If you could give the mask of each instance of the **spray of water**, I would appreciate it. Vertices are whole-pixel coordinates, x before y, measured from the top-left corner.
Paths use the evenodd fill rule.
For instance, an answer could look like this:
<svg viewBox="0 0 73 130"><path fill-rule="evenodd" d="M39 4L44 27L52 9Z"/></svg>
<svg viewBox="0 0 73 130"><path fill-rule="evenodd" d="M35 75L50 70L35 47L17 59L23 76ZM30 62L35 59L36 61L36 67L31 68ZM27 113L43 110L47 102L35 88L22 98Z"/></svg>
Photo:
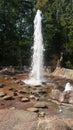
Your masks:
<svg viewBox="0 0 73 130"><path fill-rule="evenodd" d="M43 79L43 49L44 51L43 43L42 30L42 26L41 22L42 20L41 11L39 10L38 9L34 20L34 43L32 48L33 48L32 64L31 67L32 65L32 70L31 70L29 79L28 79L24 81L26 84L30 84L35 85L41 84L41 83Z"/></svg>

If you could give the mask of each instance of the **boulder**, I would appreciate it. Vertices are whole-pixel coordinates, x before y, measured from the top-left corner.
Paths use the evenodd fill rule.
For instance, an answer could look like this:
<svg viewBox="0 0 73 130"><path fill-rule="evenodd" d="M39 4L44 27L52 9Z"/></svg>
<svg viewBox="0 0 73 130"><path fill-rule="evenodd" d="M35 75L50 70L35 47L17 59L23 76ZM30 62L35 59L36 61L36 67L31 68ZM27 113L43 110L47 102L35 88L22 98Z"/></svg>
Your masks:
<svg viewBox="0 0 73 130"><path fill-rule="evenodd" d="M63 121L61 119L57 119L51 118L52 119L47 119L39 121L38 126L36 130L71 130L69 126Z"/></svg>
<svg viewBox="0 0 73 130"><path fill-rule="evenodd" d="M27 111L14 109L3 109L5 110L0 110L0 130L36 130L37 124L37 114L36 113Z"/></svg>
<svg viewBox="0 0 73 130"><path fill-rule="evenodd" d="M55 100L59 100L59 97L61 94L60 90L56 89L52 89L52 91L50 95L51 98Z"/></svg>

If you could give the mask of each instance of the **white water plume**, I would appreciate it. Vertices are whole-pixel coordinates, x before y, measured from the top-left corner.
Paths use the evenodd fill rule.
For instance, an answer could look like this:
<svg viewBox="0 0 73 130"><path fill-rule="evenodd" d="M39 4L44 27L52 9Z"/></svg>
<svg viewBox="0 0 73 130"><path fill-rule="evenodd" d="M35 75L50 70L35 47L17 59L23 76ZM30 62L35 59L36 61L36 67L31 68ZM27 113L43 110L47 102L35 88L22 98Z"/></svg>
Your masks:
<svg viewBox="0 0 73 130"><path fill-rule="evenodd" d="M42 29L42 25L41 21L42 21L41 11L39 10L38 9L34 20L34 43L32 48L33 48L32 64L31 67L32 65L32 70L31 70L29 79L28 79L24 81L26 84L30 84L35 85L41 84L41 83L43 80L43 50L44 52L43 42Z"/></svg>

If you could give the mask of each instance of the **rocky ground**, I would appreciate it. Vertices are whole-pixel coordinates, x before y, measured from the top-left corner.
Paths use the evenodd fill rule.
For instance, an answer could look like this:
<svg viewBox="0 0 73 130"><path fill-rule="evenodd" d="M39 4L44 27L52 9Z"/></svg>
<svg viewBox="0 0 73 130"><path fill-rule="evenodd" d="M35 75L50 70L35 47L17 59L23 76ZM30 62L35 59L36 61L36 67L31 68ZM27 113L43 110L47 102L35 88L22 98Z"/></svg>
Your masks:
<svg viewBox="0 0 73 130"><path fill-rule="evenodd" d="M0 130L43 130L73 130L73 93L71 92L64 93L65 85L68 82L70 82L72 86L73 85L73 81L72 79L68 79L64 77L63 78L57 75L53 76L55 75L44 74L47 80L45 84L43 81L42 85L32 86L27 85L23 83L23 79L24 80L28 78L28 74L27 73L21 74L12 74L6 70L2 73L1 71L0 78ZM8 73L3 73L6 72Z"/></svg>

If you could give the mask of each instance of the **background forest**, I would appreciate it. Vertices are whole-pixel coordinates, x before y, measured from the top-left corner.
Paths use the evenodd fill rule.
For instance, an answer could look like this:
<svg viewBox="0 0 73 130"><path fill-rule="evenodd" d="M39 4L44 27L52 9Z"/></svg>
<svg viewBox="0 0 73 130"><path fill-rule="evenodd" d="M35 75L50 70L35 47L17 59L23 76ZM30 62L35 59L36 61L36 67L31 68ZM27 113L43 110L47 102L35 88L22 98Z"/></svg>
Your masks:
<svg viewBox="0 0 73 130"><path fill-rule="evenodd" d="M31 47L33 43L33 23L34 17L38 8L39 9L42 11L42 18L43 16L42 23L43 28L42 30L44 42L45 49L44 56L45 61L45 65L52 65L52 66L56 65L57 60L60 58L61 53L63 53L63 66L69 68L73 68L73 0L0 0L0 66L4 66L13 65L15 66L20 65L25 65L29 66L31 62L31 59L32 51Z"/></svg>

